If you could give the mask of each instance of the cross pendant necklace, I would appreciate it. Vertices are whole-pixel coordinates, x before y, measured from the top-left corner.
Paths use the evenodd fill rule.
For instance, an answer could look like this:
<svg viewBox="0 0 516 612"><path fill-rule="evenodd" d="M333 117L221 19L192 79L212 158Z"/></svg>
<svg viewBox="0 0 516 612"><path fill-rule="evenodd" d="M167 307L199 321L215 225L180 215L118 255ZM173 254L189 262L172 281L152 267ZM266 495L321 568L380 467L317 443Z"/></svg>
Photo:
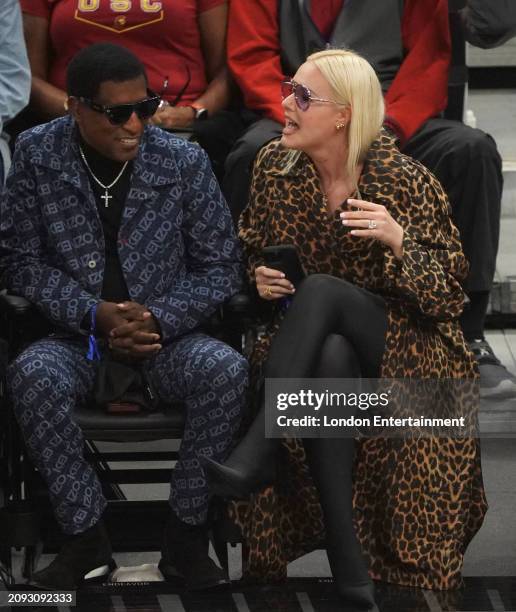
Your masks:
<svg viewBox="0 0 516 612"><path fill-rule="evenodd" d="M104 200L104 204L105 208L108 208L109 206L109 200L112 199L113 196L109 195L107 188L106 189L103 196L102 194L100 197Z"/></svg>
<svg viewBox="0 0 516 612"><path fill-rule="evenodd" d="M103 195L99 197L104 200L104 204L105 208L109 208L109 200L114 197L109 194L109 190L118 182L125 170L129 162L130 161L125 162L116 178L108 185L103 184L96 176L89 165L81 146L79 144L79 149L81 157L87 169L97 184L105 190Z"/></svg>

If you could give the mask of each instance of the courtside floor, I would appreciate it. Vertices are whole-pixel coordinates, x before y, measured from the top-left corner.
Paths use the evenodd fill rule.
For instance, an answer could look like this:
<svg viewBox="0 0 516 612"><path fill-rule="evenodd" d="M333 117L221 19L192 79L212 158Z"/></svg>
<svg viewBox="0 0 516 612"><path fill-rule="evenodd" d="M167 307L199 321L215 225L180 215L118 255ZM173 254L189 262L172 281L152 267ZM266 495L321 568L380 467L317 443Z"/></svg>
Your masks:
<svg viewBox="0 0 516 612"><path fill-rule="evenodd" d="M165 583L129 584L102 586L77 592L77 607L71 608L66 606L39 608L43 610L65 612L76 610L82 612L248 612L336 612L343 609L335 597L332 580L323 578L294 578L280 586L246 586L236 583L229 589L219 590L205 595L171 591ZM510 578L481 578L466 578L464 588L453 592L435 592L396 587L380 583L376 585L377 601L381 612L461 612L516 611L516 581Z"/></svg>

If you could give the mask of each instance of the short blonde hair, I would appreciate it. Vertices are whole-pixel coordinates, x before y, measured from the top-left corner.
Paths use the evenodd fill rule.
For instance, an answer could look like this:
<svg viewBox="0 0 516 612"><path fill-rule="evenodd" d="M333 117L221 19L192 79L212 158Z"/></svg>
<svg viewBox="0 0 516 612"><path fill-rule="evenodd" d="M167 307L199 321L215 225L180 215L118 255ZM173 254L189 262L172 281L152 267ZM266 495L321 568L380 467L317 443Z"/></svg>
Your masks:
<svg viewBox="0 0 516 612"><path fill-rule="evenodd" d="M383 96L380 83L371 65L363 58L355 52L345 49L328 49L311 54L306 61L314 63L326 79L332 88L335 102L351 106L351 118L348 130L348 141L349 153L347 161L347 169L350 176L354 176L355 170L358 164L365 159L367 152L373 141L377 138L383 123L385 110ZM291 156L291 163L297 161L298 155L295 160Z"/></svg>

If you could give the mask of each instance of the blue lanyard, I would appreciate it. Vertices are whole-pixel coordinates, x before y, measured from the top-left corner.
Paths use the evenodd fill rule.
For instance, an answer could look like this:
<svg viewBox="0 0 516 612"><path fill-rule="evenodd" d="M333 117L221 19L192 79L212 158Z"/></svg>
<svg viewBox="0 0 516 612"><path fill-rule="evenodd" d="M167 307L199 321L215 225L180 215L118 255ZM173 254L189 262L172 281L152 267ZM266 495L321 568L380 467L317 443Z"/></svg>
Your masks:
<svg viewBox="0 0 516 612"><path fill-rule="evenodd" d="M86 358L91 361L101 361L101 356L95 334L97 305L95 304L90 311L90 330L88 346L88 350Z"/></svg>

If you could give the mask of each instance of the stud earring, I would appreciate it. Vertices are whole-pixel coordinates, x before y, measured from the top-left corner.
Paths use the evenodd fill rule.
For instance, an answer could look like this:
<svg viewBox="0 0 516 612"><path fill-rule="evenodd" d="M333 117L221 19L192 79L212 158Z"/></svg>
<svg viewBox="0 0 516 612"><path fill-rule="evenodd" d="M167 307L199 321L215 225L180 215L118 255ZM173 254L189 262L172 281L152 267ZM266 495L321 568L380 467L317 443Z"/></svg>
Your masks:
<svg viewBox="0 0 516 612"><path fill-rule="evenodd" d="M338 131L344 128L346 124L344 123L337 123L336 126L336 128Z"/></svg>

